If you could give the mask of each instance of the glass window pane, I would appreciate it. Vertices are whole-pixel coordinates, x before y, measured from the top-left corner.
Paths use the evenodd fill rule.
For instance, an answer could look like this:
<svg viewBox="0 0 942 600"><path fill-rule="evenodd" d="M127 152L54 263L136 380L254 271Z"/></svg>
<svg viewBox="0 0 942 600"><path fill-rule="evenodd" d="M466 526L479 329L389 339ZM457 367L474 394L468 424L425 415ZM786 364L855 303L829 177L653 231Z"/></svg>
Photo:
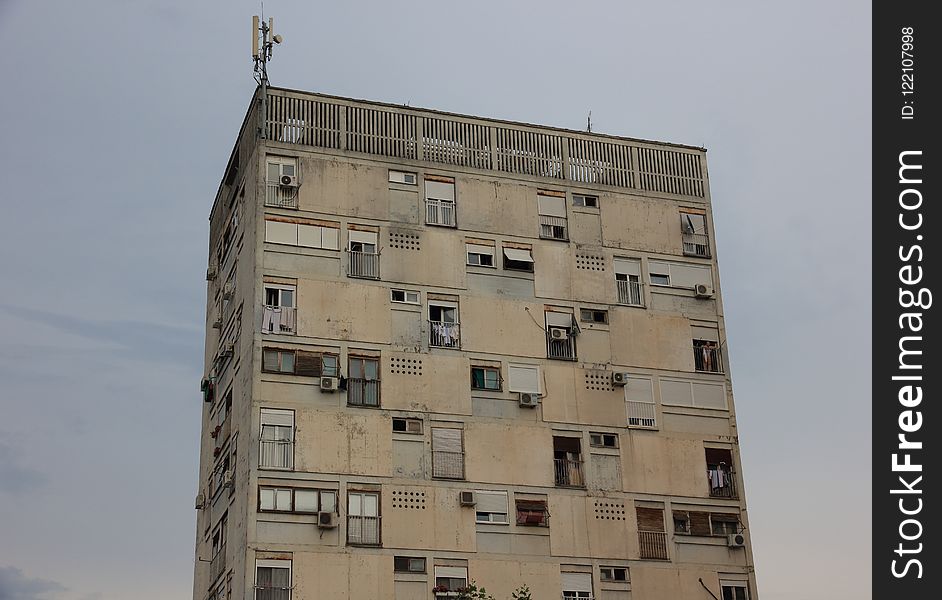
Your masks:
<svg viewBox="0 0 942 600"><path fill-rule="evenodd" d="M285 489L279 489L275 491L275 509L281 511L287 511L291 510L291 490Z"/></svg>
<svg viewBox="0 0 942 600"><path fill-rule="evenodd" d="M348 499L348 514L352 516L361 516L361 494L349 494Z"/></svg>
<svg viewBox="0 0 942 600"><path fill-rule="evenodd" d="M267 179L271 182L275 182L280 180L280 166L276 163L269 163L267 166Z"/></svg>
<svg viewBox="0 0 942 600"><path fill-rule="evenodd" d="M378 379L378 361L374 360L368 360L364 362L365 379Z"/></svg>
<svg viewBox="0 0 942 600"><path fill-rule="evenodd" d="M329 491L320 492L320 503L321 505L320 510L328 512L336 512L336 496L335 492Z"/></svg>
<svg viewBox="0 0 942 600"><path fill-rule="evenodd" d="M323 365L323 374L327 376L336 376L337 374L338 367L337 363L338 359L335 355L323 355L322 359Z"/></svg>
<svg viewBox="0 0 942 600"><path fill-rule="evenodd" d="M281 371L288 373L294 373L294 368L295 356L293 352L284 352L281 356L282 360Z"/></svg>
<svg viewBox="0 0 942 600"><path fill-rule="evenodd" d="M279 306L279 299L280 297L278 289L270 288L265 288L265 304L268 306Z"/></svg>
<svg viewBox="0 0 942 600"><path fill-rule="evenodd" d="M373 494L365 494L363 497L363 516L378 516L378 497Z"/></svg>
<svg viewBox="0 0 942 600"><path fill-rule="evenodd" d="M473 368L471 373L472 381L472 387L477 388L484 388L485 376L484 370L479 368Z"/></svg>
<svg viewBox="0 0 942 600"><path fill-rule="evenodd" d="M293 290L281 290L281 306L288 307L294 307L294 299L293 301L294 294Z"/></svg>
<svg viewBox="0 0 942 600"><path fill-rule="evenodd" d="M282 174L287 175L295 175L295 164L283 164L281 168Z"/></svg>
<svg viewBox="0 0 942 600"><path fill-rule="evenodd" d="M363 378L363 363L362 359L352 358L349 361L349 375L351 378L358 379Z"/></svg>
<svg viewBox="0 0 942 600"><path fill-rule="evenodd" d="M277 371L279 368L279 352L271 350L265 350L263 353L263 369L271 371Z"/></svg>
<svg viewBox="0 0 942 600"><path fill-rule="evenodd" d="M274 502L274 490L270 489L260 489L260 506L262 510L273 510L275 505Z"/></svg>
<svg viewBox="0 0 942 600"><path fill-rule="evenodd" d="M499 389L499 372L496 370L485 370L484 374L485 378L486 386L489 389Z"/></svg>
<svg viewBox="0 0 942 600"><path fill-rule="evenodd" d="M318 495L317 491L311 490L295 490L295 504L294 511L310 512L314 512L318 510Z"/></svg>

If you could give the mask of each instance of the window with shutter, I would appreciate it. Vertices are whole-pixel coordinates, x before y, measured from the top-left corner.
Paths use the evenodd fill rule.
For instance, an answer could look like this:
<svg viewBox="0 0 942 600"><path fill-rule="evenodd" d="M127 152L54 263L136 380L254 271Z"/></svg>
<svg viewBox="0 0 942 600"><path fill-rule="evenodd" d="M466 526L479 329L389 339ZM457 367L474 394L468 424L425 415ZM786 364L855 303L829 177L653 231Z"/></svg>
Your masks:
<svg viewBox="0 0 942 600"><path fill-rule="evenodd" d="M508 500L508 493L500 491L476 491L476 523L492 523L507 524Z"/></svg>
<svg viewBox="0 0 942 600"><path fill-rule="evenodd" d="M297 351L295 359L295 374L300 376L317 377L321 376L321 355L317 353L305 351Z"/></svg>
<svg viewBox="0 0 942 600"><path fill-rule="evenodd" d="M711 534L710 516L708 512L698 511L692 511L689 513L690 521L690 534L697 536L710 536Z"/></svg>
<svg viewBox="0 0 942 600"><path fill-rule="evenodd" d="M432 443L433 477L451 479L464 479L463 431L461 429L432 427Z"/></svg>
<svg viewBox="0 0 942 600"><path fill-rule="evenodd" d="M548 526L548 519L547 502L543 500L518 499L515 504L517 514L516 525L533 526Z"/></svg>

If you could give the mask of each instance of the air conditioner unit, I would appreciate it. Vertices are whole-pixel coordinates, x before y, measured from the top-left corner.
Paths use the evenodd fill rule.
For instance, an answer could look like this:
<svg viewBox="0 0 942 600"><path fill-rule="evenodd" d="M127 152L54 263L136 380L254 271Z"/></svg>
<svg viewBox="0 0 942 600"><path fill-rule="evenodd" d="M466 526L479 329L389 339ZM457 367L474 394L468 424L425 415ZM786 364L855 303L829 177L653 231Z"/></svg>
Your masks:
<svg viewBox="0 0 942 600"><path fill-rule="evenodd" d="M206 507L206 499L204 493L200 493L196 496L195 503L195 510L201 510Z"/></svg>
<svg viewBox="0 0 942 600"><path fill-rule="evenodd" d="M222 485L225 487L232 488L234 484L233 477L233 473L231 469L227 469L223 475L223 481Z"/></svg>
<svg viewBox="0 0 942 600"><path fill-rule="evenodd" d="M520 393L519 398L519 405L522 407L535 408L539 404L540 394L536 393Z"/></svg>
<svg viewBox="0 0 942 600"><path fill-rule="evenodd" d="M629 373L623 372L612 372L612 383L617 386L624 386L628 383L629 377Z"/></svg>
<svg viewBox="0 0 942 600"><path fill-rule="evenodd" d="M550 336L552 340L568 340L570 336L569 330L559 327L550 327L549 330Z"/></svg>
<svg viewBox="0 0 942 600"><path fill-rule="evenodd" d="M741 532L736 534L728 534L728 547L733 548L740 548L745 546L745 536Z"/></svg>
<svg viewBox="0 0 942 600"><path fill-rule="evenodd" d="M208 281L212 281L216 279L218 272L216 265L210 265L208 269L207 268L206 279Z"/></svg>
<svg viewBox="0 0 942 600"><path fill-rule="evenodd" d="M224 286L222 295L224 300L229 300L233 297L235 289L235 285L231 282L227 282Z"/></svg>
<svg viewBox="0 0 942 600"><path fill-rule="evenodd" d="M280 179L280 185L283 187L298 187L297 177L292 175L282 175Z"/></svg>
<svg viewBox="0 0 942 600"><path fill-rule="evenodd" d="M468 490L464 490L459 492L459 501L461 506L466 506L468 507L476 505L476 500L474 491Z"/></svg>
<svg viewBox="0 0 942 600"><path fill-rule="evenodd" d="M695 284L695 296L698 298L713 298L713 290L708 285L704 284Z"/></svg>
<svg viewBox="0 0 942 600"><path fill-rule="evenodd" d="M338 526L337 514L329 511L319 511L317 518L317 526L322 529L332 529Z"/></svg>
<svg viewBox="0 0 942 600"><path fill-rule="evenodd" d="M320 377L320 387L321 391L326 392L335 392L338 388L338 378L334 377Z"/></svg>

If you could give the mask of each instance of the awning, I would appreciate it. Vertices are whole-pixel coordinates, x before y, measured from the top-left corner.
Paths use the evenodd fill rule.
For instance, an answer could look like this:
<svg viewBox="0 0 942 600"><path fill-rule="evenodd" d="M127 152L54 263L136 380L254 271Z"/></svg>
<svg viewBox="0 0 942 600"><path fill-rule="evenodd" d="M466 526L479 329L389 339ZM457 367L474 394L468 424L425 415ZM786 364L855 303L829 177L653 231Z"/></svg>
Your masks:
<svg viewBox="0 0 942 600"><path fill-rule="evenodd" d="M527 262L532 263L534 262L531 255L531 251L522 249L504 247L503 250L504 256L508 259L519 262Z"/></svg>

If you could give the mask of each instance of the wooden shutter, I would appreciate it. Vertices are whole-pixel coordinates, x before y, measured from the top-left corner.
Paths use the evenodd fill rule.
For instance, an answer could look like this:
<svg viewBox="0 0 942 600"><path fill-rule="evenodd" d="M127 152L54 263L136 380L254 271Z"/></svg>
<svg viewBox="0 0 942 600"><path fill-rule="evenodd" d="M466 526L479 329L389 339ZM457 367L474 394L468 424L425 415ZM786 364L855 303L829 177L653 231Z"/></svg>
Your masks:
<svg viewBox="0 0 942 600"><path fill-rule="evenodd" d="M590 573L584 573L562 572L561 577L562 590L568 592L583 592L592 593L592 577Z"/></svg>
<svg viewBox="0 0 942 600"><path fill-rule="evenodd" d="M663 509L658 509L642 507L637 507L636 509L638 528L639 531L645 531L664 532L664 518Z"/></svg>
<svg viewBox="0 0 942 600"><path fill-rule="evenodd" d="M688 513L689 517L689 531L691 535L702 536L710 536L712 532L709 513L700 511L691 511Z"/></svg>
<svg viewBox="0 0 942 600"><path fill-rule="evenodd" d="M462 444L462 430L458 429L444 428L432 428L432 445L434 451L454 452L459 453L463 451Z"/></svg>
<svg viewBox="0 0 942 600"><path fill-rule="evenodd" d="M295 363L295 374L300 376L317 377L321 376L322 366L321 354L317 353L300 350L296 352Z"/></svg>
<svg viewBox="0 0 942 600"><path fill-rule="evenodd" d="M508 496L507 492L482 491L476 491L476 512L499 513L506 514L508 511Z"/></svg>

